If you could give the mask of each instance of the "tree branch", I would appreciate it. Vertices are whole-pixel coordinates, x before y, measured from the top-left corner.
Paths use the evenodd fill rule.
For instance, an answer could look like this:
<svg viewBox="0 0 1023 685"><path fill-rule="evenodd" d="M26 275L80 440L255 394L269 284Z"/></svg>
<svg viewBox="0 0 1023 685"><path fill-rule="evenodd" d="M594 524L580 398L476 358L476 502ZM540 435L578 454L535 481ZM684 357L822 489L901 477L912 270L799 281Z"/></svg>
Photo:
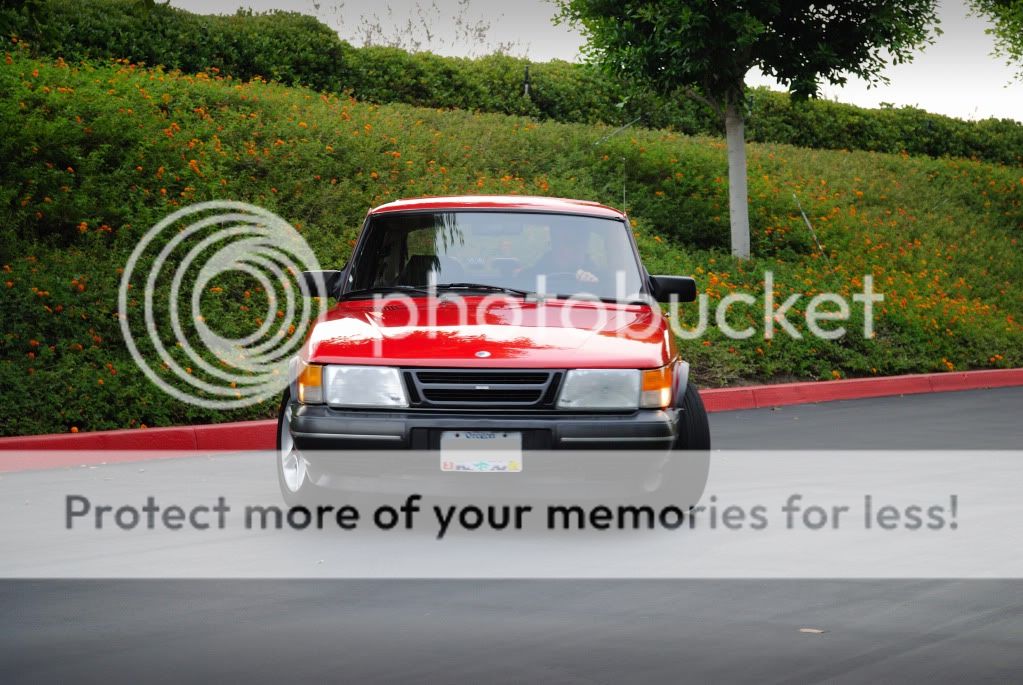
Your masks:
<svg viewBox="0 0 1023 685"><path fill-rule="evenodd" d="M722 106L715 101L707 97L698 91L688 86L684 86L682 89L683 93L688 97L712 109L715 113L722 117L724 116L724 110Z"/></svg>

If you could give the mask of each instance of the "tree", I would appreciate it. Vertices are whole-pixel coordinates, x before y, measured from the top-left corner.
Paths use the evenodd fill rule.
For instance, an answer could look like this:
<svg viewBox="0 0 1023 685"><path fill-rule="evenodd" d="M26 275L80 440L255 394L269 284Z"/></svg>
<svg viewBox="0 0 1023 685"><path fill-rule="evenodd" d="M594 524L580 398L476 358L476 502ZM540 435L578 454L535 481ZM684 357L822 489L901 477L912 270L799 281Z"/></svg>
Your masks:
<svg viewBox="0 0 1023 685"><path fill-rule="evenodd" d="M1008 63L1016 63L1019 70L1016 75L1017 79L1023 80L1023 0L969 0L972 14L984 17L992 23L992 27L985 30L996 39L994 55L1004 57Z"/></svg>
<svg viewBox="0 0 1023 685"><path fill-rule="evenodd" d="M834 0L817 4L796 0L555 0L561 9L557 19L581 27L588 43L583 52L593 61L619 77L643 81L666 96L680 92L711 107L724 121L727 139L732 253L748 259L750 248L744 131L745 117L745 76L754 66L781 82L795 98L816 97L823 82L840 85L851 75L875 83L887 81L882 71L889 61L897 64L910 61L915 51L933 42L937 30L936 0Z"/></svg>

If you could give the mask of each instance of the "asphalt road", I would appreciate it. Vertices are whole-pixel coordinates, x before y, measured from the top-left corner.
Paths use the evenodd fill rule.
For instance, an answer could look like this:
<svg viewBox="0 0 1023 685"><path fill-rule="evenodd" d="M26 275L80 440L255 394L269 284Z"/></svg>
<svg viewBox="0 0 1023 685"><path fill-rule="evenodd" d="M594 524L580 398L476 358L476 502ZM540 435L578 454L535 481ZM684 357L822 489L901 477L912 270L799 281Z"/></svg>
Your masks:
<svg viewBox="0 0 1023 685"><path fill-rule="evenodd" d="M1023 581L838 581L834 580L708 581L12 581L0 583L0 682L139 682L226 681L461 682L643 683L648 682L1019 682L1023 671ZM712 415L712 432L718 448L1019 448L1023 434L1023 389L1003 389L803 406Z"/></svg>

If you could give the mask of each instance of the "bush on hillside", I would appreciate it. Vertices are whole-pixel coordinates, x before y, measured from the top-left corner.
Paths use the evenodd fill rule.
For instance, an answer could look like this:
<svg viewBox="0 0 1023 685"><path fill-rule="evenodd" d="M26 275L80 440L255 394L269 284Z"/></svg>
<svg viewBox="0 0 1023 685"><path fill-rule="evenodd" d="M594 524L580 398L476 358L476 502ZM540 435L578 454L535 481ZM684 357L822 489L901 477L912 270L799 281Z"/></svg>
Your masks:
<svg viewBox="0 0 1023 685"><path fill-rule="evenodd" d="M558 61L537 63L500 54L473 60L381 47L355 48L341 41L331 29L312 17L289 12L262 14L243 12L229 17L197 15L161 4L147 8L140 0L33 0L18 8L0 8L0 35L25 37L40 53L72 60L116 58L195 73L212 69L247 80L255 76L337 93L348 91L360 100L531 116L563 122L619 125L637 118L648 128L669 128L688 134L722 134L722 123L714 113L680 94L663 98L635 85L616 81L588 66ZM871 110L827 101L793 103L786 94L759 88L749 90L750 112L747 135L749 141L783 143L807 147L966 157L1016 165L1023 163L1023 124L1010 120L965 121L909 108ZM531 94L527 99L523 88L527 66L530 74Z"/></svg>
<svg viewBox="0 0 1023 685"><path fill-rule="evenodd" d="M199 15L158 3L150 7L136 0L35 0L21 6L0 8L0 32L24 38L42 52L72 61L96 59L121 59L154 66L161 65L195 74L213 68L243 79L260 77L295 85L305 85L321 90L339 90L338 76L343 58L343 45L336 33L313 17L286 11L259 13L243 10L230 16Z"/></svg>
<svg viewBox="0 0 1023 685"><path fill-rule="evenodd" d="M613 129L488 114L363 103L306 89L121 65L92 66L33 59L12 49L0 67L0 284L4 323L0 344L0 385L4 397L18 397L18 412L4 413L0 434L138 427L272 416L274 402L228 413L186 405L162 393L135 367L122 341L116 309L121 271L143 232L178 208L206 199L248 201L276 212L302 231L325 268L343 264L367 208L399 197L470 193L524 193L576 197L620 205L623 185L645 263L653 272L693 274L713 305L734 291L761 292L765 269L774 272L777 294L856 291L867 273L887 298L878 308L875 341L851 335L836 341L787 337L728 340L713 325L702 339L679 342L698 382L709 387L744 380L809 379L1023 365L1023 252L1023 182L1017 169L971 161L759 145L749 146L751 215L755 260L741 263L728 256L725 144L717 139L636 127L600 143ZM215 330L233 338L254 332L269 303L264 292L225 285L204 293L204 315ZM797 194L827 251L828 260L819 256L792 199ZM762 303L736 312L735 327L762 322ZM694 325L698 309L687 307L684 322Z"/></svg>

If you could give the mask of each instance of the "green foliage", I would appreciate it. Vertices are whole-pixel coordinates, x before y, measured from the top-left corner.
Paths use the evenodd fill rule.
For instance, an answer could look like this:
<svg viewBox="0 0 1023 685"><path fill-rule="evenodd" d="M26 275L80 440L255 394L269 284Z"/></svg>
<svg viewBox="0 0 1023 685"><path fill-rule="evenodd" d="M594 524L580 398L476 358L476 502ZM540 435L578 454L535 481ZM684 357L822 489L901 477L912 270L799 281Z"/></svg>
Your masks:
<svg viewBox="0 0 1023 685"><path fill-rule="evenodd" d="M721 135L724 127L716 113L678 92L661 96L648 89L609 77L590 66L557 61L537 63L500 54L472 60L378 47L352 48L315 19L291 13L245 14L229 17L200 16L158 4L148 12L135 0L35 0L18 8L0 7L0 34L26 40L37 53L72 61L116 58L195 73L218 73L248 79L257 75L337 93L346 92L361 100L519 115L569 123L602 123L619 126L641 116L640 125L651 128L669 128L687 134ZM1009 164L1023 163L1023 124L1009 120L962 121L910 108L871 110L825 101L791 103L785 94L762 89L748 90L747 139L825 148L971 157ZM522 93L527 66L530 74L530 98Z"/></svg>
<svg viewBox="0 0 1023 685"><path fill-rule="evenodd" d="M1005 58L1010 64L1014 63L1018 67L1017 78L1023 80L1023 0L970 0L969 4L973 13L985 17L993 24L985 32L995 37L995 54Z"/></svg>
<svg viewBox="0 0 1023 685"><path fill-rule="evenodd" d="M747 120L747 140L759 142L780 142L805 147L920 154L936 157L948 156L981 159L1017 166L1023 163L1023 124L1007 119L989 119L973 122L932 114L914 107L867 109L824 100L793 101L786 95L758 87L748 92L752 112Z"/></svg>
<svg viewBox="0 0 1023 685"><path fill-rule="evenodd" d="M300 228L325 268L343 264L367 208L399 197L469 193L525 193L587 198L618 205L623 183L644 258L652 272L694 274L712 306L735 288L760 293L765 269L773 270L778 294L858 291L857 280L869 272L887 299L878 312L876 341L849 336L835 342L781 337L730 341L712 326L704 339L680 342L699 382L709 386L751 380L816 378L1023 365L1023 293L1018 286L1023 269L1023 180L1018 169L956 159L937 160L861 152L823 152L778 145L750 145L750 192L755 261L738 263L720 251L728 239L722 141L636 127L606 140L610 127L537 122L529 118L365 103L299 88L120 65L78 66L32 58L14 49L0 69L0 299L5 317L0 346L0 387L5 398L17 397L18 412L5 412L0 434L135 427L272 416L273 403L234 412L216 412L181 403L161 393L136 369L124 346L115 314L120 270L147 228L181 206L210 199L241 199L273 210ZM214 329L233 336L251 332L266 306L265 293L226 288L204 294L204 313ZM820 258L793 204L792 193L798 194L831 259ZM757 319L757 307L736 311L736 318ZM696 323L696 307L685 309L686 324Z"/></svg>
<svg viewBox="0 0 1023 685"><path fill-rule="evenodd" d="M934 0L889 0L873 3L849 0L821 5L781 0L756 0L740 3L723 3L712 0L558 0L562 18L581 26L588 39L587 53L610 72L651 83L658 92L670 93L681 87L694 87L723 107L726 102L742 96L744 76L754 67L786 84L794 94L803 98L817 96L822 81L840 85L850 73L868 81L882 80L882 70L889 60L898 63L910 60L917 49L931 42L936 17Z"/></svg>
<svg viewBox="0 0 1023 685"><path fill-rule="evenodd" d="M276 11L259 14L244 9L232 16L198 15L163 4L145 3L134 0L38 0L20 7L0 9L0 33L25 39L46 53L72 61L102 58L124 59L150 65L162 65L193 73L215 68L243 79L258 77L329 90L338 89L337 73L343 58L341 41L333 31L312 17L292 12Z"/></svg>
<svg viewBox="0 0 1023 685"><path fill-rule="evenodd" d="M780 0L751 0L731 3L714 0L556 0L561 9L560 18L581 27L588 40L585 50L592 62L614 76L648 85L661 96L682 92L717 111L724 120L727 138L732 253L745 259L750 256L747 168L744 133L746 76L753 67L785 84L794 98L803 100L819 95L821 83L844 84L849 73L870 82L884 81L882 70L892 60L895 64L911 60L915 50L931 42L932 26L936 23L935 0L889 0L873 3L845 0L822 5Z"/></svg>

